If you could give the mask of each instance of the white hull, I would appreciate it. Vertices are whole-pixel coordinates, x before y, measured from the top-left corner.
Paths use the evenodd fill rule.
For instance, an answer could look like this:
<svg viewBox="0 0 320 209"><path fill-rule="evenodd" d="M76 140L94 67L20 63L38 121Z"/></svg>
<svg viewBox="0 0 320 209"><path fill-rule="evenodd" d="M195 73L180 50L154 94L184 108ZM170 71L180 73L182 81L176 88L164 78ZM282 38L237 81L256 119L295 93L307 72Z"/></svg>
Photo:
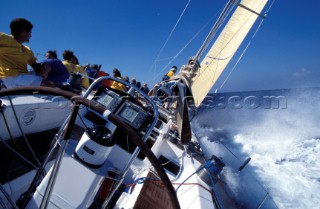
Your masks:
<svg viewBox="0 0 320 209"><path fill-rule="evenodd" d="M0 98L2 102L0 121L1 150L6 153L0 159L2 164L1 177L0 207L9 208L50 208L54 209L97 208L175 208L233 208L242 207L229 193L228 183L221 178L225 168L223 160L214 155L205 158L200 145L191 131L189 113L190 107L198 107L222 72L248 32L263 8L268 0L243 0L239 2L230 0L212 30L216 33L236 4L235 15L215 44L201 67L198 59L203 53L197 53L196 57L191 58L187 65L182 67L178 75L170 80L161 82L154 87L149 95L144 94L141 90L117 78L101 77L94 81L87 91L81 96L57 89L36 87L32 88L26 87L0 91ZM101 87L93 94L92 89L107 78L131 87L127 92ZM38 137L35 144L30 144L29 136L36 136L42 132L52 133L53 130L57 131L56 135ZM214 35L210 31L209 37L199 51L203 52ZM45 140L50 141L45 147L37 146L37 140L41 142ZM222 64L211 60L225 60ZM261 200L257 208L261 206L265 200Z"/></svg>
<svg viewBox="0 0 320 209"><path fill-rule="evenodd" d="M187 146L180 145L179 137L172 132L175 126L173 115L166 110L159 109L159 118L161 122L153 128L146 142L151 144L151 149L155 156L160 159L166 159L162 162L168 176L171 181L174 188L177 189L177 195L179 202L181 208L214 208L215 203L212 197L212 185L208 184L202 180L196 172L204 163L206 159L195 155L202 155L201 150L191 143ZM108 175L110 172L120 175L125 169L133 154L131 148L125 149L129 144L125 145L117 144L107 148L108 155L106 159L100 167L88 165L75 157L76 148L80 138L72 140L72 137L67 144L55 182L51 195L47 204L47 208L89 208L90 205L96 204L101 186L105 178L115 178ZM121 185L129 185L139 178L145 178L149 172L154 173L155 172L148 158L139 156L132 161L123 177ZM30 171L7 182L2 185L7 195L9 195L12 202L16 202L27 190L35 174L35 169ZM42 115L41 110L52 111L53 108L42 108L45 107L52 107L56 105L55 100L47 100L36 103L41 95L29 97L24 95L20 97L16 96L12 97L12 101L19 103L15 108L16 114L21 115L25 109L33 109L36 113ZM48 118L38 117L34 117L31 125L27 128L23 128L24 135L28 135L32 133L41 132L45 126L52 128L57 128L57 124L62 124L67 116L66 112L70 112L69 105L68 108L50 113L55 120L48 120ZM131 208L136 206L144 184L142 183L132 187L126 188L113 206L115 208ZM46 165L47 172L46 176L37 187L32 197L28 202L25 208L40 208L53 167L53 160ZM92 114L91 110L86 108L81 108L76 121L78 127L76 135L83 136L87 135L80 128L92 127L95 121L87 115ZM14 129L15 118L6 117L7 121L13 129L16 137L20 136L19 131ZM104 118L106 128L115 134L116 126L111 122ZM5 114L12 110L7 100L3 100L6 105ZM146 134L147 129L140 129L140 134ZM6 129L1 129L3 137L6 135ZM8 200L4 201L10 209L12 208ZM120 134L118 140L125 140ZM29 98L28 100L22 99L25 97ZM6 137L6 141L11 141ZM186 148L191 150L186 152Z"/></svg>

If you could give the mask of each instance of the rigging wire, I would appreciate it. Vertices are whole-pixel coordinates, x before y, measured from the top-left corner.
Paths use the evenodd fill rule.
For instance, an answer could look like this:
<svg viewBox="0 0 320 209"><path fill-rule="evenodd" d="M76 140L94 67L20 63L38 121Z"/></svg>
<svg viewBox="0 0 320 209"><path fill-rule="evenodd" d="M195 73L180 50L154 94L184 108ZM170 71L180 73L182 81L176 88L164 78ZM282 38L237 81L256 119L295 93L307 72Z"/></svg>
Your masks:
<svg viewBox="0 0 320 209"><path fill-rule="evenodd" d="M15 154L24 161L31 166L36 169L38 168L37 166L30 161L23 155L21 154L13 148L7 143L5 139L3 139L0 135L0 140L6 148L7 148L12 152Z"/></svg>
<svg viewBox="0 0 320 209"><path fill-rule="evenodd" d="M217 93L219 88L220 91L221 89L225 84L235 69L239 63L241 59L242 59L248 48L251 44L252 41L255 37L257 33L260 29L263 23L265 18L262 18L258 26L248 43L241 54L236 62L229 73L228 74L226 78L223 82L218 89L216 89L215 93ZM273 0L268 7L265 12L263 16L266 17L267 14L273 5L275 1L276 0Z"/></svg>
<svg viewBox="0 0 320 209"><path fill-rule="evenodd" d="M21 148L19 146L14 139L12 134L8 123L6 117L4 113L3 108L1 105L1 99L0 102L0 109L4 122L10 138L13 142L17 148L18 149L22 152L20 153L24 153L25 154Z"/></svg>
<svg viewBox="0 0 320 209"><path fill-rule="evenodd" d="M229 78L230 76L233 72L246 52L252 41L255 36L260 28L264 20L265 19L262 19L258 27L254 33L250 40L243 51L234 65L231 70L228 74L226 78L223 82L219 88L219 90L221 89ZM216 91L215 94L217 91L216 89Z"/></svg>
<svg viewBox="0 0 320 209"><path fill-rule="evenodd" d="M275 2L277 0L273 0L271 3L269 0L268 5L268 6L265 12L264 16L268 16L267 15L269 12L271 8Z"/></svg>
<svg viewBox="0 0 320 209"><path fill-rule="evenodd" d="M176 23L171 31L164 44L160 50L157 56L156 60L158 59L161 54L163 50L167 44L172 35L181 19L185 12L188 6L191 1L192 0L188 0L188 1L184 9L178 19Z"/></svg>
<svg viewBox="0 0 320 209"><path fill-rule="evenodd" d="M173 28L170 33L162 47L159 52L156 58L153 63L153 64L151 68L153 68L155 66L156 60L157 62L160 56L167 44L176 28L183 16L189 5L191 1L192 0L188 0L188 1L185 7L179 17ZM154 80L157 76L156 76L152 79Z"/></svg>
<svg viewBox="0 0 320 209"><path fill-rule="evenodd" d="M223 10L218 19L212 28L210 32L197 53L195 57L195 60L199 60L200 57L207 48L212 40L216 34L217 30L219 29L226 19L226 18L232 9L236 0L229 0Z"/></svg>
<svg viewBox="0 0 320 209"><path fill-rule="evenodd" d="M26 136L22 129L22 128L16 113L12 100L10 96L8 96L9 101L15 118L20 131L24 139L27 146L31 153L31 154L35 160L38 166L41 165L41 164L34 152L29 142L28 141Z"/></svg>
<svg viewBox="0 0 320 209"><path fill-rule="evenodd" d="M1 183L0 184L0 189L1 193L6 199L12 207L12 208L17 209L19 208L17 206L10 196ZM3 200L2 199L1 197L0 199L0 206L3 208L8 208L5 204Z"/></svg>
<svg viewBox="0 0 320 209"><path fill-rule="evenodd" d="M221 12L221 10L219 10L218 13L213 16L206 22L204 26L203 25L194 36L183 46L177 54L173 57L163 59L160 60L170 59L171 58L171 60L159 71L157 75L156 74L152 80L149 81L155 80L159 75L163 73L165 69L167 69L170 64L172 64L175 59L188 47L190 43L194 41L194 39L198 37L201 32L212 22L212 20L216 18L217 14Z"/></svg>
<svg viewBox="0 0 320 209"><path fill-rule="evenodd" d="M172 58L161 70L155 77L155 78L157 77L161 74L162 74L165 69L167 69L170 64L172 64L173 61L181 54L194 39L199 35L201 31L199 31L194 35L196 36L193 36L185 46L173 57Z"/></svg>

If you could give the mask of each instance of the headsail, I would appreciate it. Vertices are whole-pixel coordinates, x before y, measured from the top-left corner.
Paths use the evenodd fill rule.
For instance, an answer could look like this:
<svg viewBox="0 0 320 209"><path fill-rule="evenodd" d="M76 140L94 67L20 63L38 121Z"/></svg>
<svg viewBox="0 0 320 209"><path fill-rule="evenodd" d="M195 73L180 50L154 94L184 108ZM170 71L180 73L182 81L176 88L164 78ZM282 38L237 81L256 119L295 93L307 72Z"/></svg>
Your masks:
<svg viewBox="0 0 320 209"><path fill-rule="evenodd" d="M190 85L194 100L196 106L198 107L204 99L233 56L237 50L257 18L259 14L265 6L268 0L242 0L229 21L228 22L218 38L205 57L202 61L198 70L191 78Z"/></svg>
<svg viewBox="0 0 320 209"><path fill-rule="evenodd" d="M189 117L187 109L188 105L187 99L188 101L192 95L195 106L198 107L202 102L237 50L259 15L262 10L265 6L268 0L242 0L239 4L237 0L230 0L209 35L215 33L217 28L220 27L222 21L226 16L234 4L238 4L236 10L207 54L200 64L198 59L204 50L208 44L207 39L204 45L205 47L201 47L195 58L190 59L187 65L182 67L178 75L168 81L157 84L149 94L151 96L159 96L159 91L162 98L164 91L166 96L161 100L165 101L168 98L172 99L171 103L176 103L173 107L177 123L179 136L186 145L191 139L191 133ZM183 86L186 88L177 88Z"/></svg>

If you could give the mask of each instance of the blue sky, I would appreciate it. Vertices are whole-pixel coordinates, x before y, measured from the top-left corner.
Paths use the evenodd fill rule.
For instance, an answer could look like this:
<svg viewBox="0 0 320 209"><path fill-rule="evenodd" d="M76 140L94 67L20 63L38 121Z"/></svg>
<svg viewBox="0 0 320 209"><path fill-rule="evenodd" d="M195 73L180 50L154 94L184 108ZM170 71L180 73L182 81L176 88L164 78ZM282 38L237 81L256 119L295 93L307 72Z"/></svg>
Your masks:
<svg viewBox="0 0 320 209"><path fill-rule="evenodd" d="M28 0L18 0L8 1L0 0L0 32L10 33L9 26L11 19L18 17L23 17L31 21L34 26L31 40L28 44L41 61L46 51L51 49L56 50L60 59L62 59L62 52L66 49L73 50L82 65L89 64L101 64L103 70L109 73L116 67L121 71L123 76L135 77L142 82L146 82L152 87L173 64L179 67L187 62L188 58L196 54L212 25L204 27L211 17L215 17L226 2L222 0L192 0L164 48L161 50L178 19L187 4L188 0L85 0L42 1ZM276 0L261 28L237 67L219 91L242 91L300 87L319 86L320 70L320 25L319 0L300 1L296 0ZM214 89L219 88L232 68L234 61L229 66ZM177 55L195 35L198 31L202 32L172 61L172 57Z"/></svg>

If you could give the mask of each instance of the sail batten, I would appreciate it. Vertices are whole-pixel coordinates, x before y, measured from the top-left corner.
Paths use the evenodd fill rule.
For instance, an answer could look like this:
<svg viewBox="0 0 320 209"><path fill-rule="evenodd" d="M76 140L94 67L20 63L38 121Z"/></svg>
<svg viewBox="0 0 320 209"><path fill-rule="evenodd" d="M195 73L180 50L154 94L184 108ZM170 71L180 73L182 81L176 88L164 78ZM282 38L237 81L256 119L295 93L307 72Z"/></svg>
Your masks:
<svg viewBox="0 0 320 209"><path fill-rule="evenodd" d="M230 61L258 17L265 6L268 0L242 0L232 16L211 48L207 54L201 62L200 67L196 73L191 79L190 85L194 100L196 106L198 107L209 92L227 65Z"/></svg>

